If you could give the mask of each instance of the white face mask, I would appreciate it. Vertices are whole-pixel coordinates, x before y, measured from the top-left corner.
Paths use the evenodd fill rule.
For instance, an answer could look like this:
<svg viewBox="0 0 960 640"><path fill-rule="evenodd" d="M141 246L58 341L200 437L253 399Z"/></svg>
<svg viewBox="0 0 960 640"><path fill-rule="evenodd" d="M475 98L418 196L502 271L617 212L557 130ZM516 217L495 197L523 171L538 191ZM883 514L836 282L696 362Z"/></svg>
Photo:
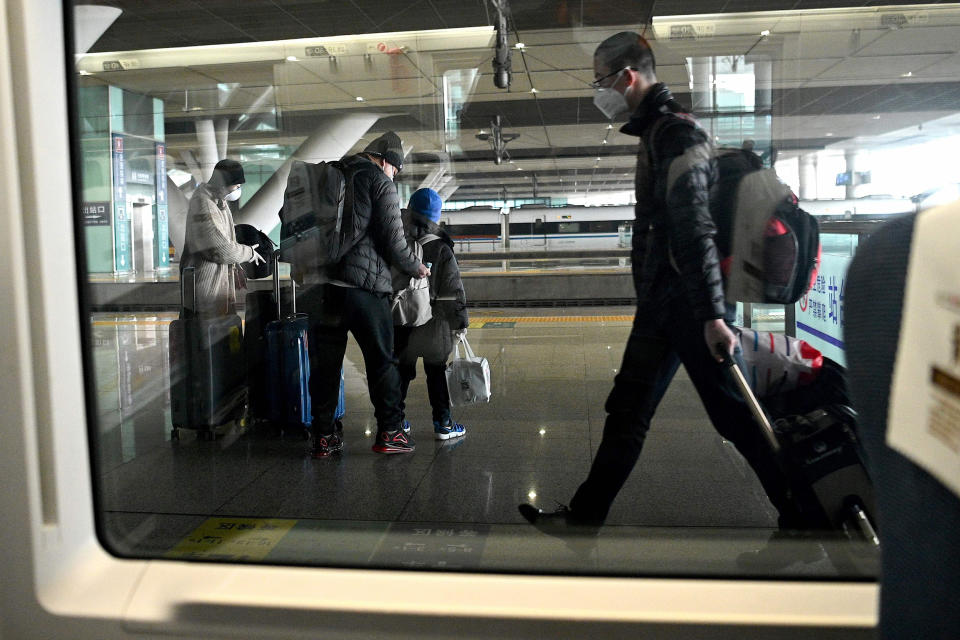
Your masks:
<svg viewBox="0 0 960 640"><path fill-rule="evenodd" d="M241 188L237 188L236 190L230 192L224 196L224 200L229 201L236 201L240 199L241 195Z"/></svg>
<svg viewBox="0 0 960 640"><path fill-rule="evenodd" d="M619 115L629 110L629 105L624 95L612 88L600 88L595 91L595 95L593 100L594 104L608 119L612 120Z"/></svg>

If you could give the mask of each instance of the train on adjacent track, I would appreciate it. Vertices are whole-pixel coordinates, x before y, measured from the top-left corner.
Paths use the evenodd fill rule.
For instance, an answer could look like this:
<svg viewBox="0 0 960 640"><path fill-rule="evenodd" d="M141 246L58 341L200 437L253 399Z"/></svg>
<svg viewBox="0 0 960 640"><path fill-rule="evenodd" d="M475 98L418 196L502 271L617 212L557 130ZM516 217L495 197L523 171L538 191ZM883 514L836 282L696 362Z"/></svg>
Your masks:
<svg viewBox="0 0 960 640"><path fill-rule="evenodd" d="M564 206L560 207L524 206L511 210L506 217L497 207L475 206L457 210L445 210L441 217L441 224L453 238L458 252L485 252L504 249L503 227L509 224L509 250L589 250L622 248L629 247L635 208L629 206ZM854 219L868 220L916 211L916 203L908 198L865 197L857 199L837 200L809 200L800 202L800 207L819 218L831 220Z"/></svg>

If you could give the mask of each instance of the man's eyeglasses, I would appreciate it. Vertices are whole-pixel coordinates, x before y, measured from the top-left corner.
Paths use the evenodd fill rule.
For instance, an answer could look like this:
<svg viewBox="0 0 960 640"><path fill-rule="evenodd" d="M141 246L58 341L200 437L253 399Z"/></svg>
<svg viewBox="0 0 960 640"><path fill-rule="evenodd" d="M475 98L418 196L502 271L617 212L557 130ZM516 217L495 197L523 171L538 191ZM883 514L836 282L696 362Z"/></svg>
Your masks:
<svg viewBox="0 0 960 640"><path fill-rule="evenodd" d="M598 89L602 87L603 81L613 76L615 76L621 73L627 69L634 69L628 66L612 72L605 75L601 77L596 79L590 83L591 88Z"/></svg>

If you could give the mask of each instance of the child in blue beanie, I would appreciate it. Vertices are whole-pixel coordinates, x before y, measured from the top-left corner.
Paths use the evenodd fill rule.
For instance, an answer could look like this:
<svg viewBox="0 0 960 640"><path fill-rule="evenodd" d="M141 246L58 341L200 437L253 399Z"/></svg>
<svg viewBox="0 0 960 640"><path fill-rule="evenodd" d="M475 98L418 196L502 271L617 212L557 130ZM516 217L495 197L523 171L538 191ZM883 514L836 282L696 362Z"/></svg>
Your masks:
<svg viewBox="0 0 960 640"><path fill-rule="evenodd" d="M435 439L446 440L464 435L465 427L453 421L450 411L450 403L445 372L449 355L453 347L454 334L466 331L469 323L465 293L453 249L454 242L439 224L442 212L442 200L434 189L424 188L412 193L405 217L405 231L409 239L421 243L423 250L422 263L430 265L431 273L429 277L432 317L427 323L417 327L394 326L394 352L399 360L398 368L401 380L401 394L400 411L404 411L409 384L416 376L416 360L422 357L432 412ZM409 431L410 423L404 419L404 429Z"/></svg>

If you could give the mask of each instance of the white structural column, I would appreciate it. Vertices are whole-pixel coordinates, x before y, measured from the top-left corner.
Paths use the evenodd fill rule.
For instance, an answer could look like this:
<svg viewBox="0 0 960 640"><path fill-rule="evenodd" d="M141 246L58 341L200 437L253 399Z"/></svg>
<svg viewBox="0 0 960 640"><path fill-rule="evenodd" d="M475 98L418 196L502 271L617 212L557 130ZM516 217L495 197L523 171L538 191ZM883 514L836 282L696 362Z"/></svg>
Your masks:
<svg viewBox="0 0 960 640"><path fill-rule="evenodd" d="M708 57L697 57L691 59L690 68L693 83L692 90L693 111L708 113L714 110L714 101L713 68L712 59Z"/></svg>
<svg viewBox="0 0 960 640"><path fill-rule="evenodd" d="M219 156L217 144L217 138L213 120L209 119L197 119L195 123L198 144L199 162L201 171L202 181L205 182L211 178L214 167L219 160Z"/></svg>
<svg viewBox="0 0 960 640"><path fill-rule="evenodd" d="M215 124L215 130L218 160L223 159L227 157L229 125L229 118L219 118Z"/></svg>
<svg viewBox="0 0 960 640"><path fill-rule="evenodd" d="M179 189L174 181L168 175L167 180L168 222L168 235L177 252L178 256L182 255L189 201L183 192Z"/></svg>
<svg viewBox="0 0 960 640"><path fill-rule="evenodd" d="M279 224L278 213L283 203L283 194L291 164L295 159L309 162L332 161L344 156L383 114L362 111L356 113L344 114L324 119L313 134L308 137L239 211L235 217L235 222L249 224L268 234Z"/></svg>
<svg viewBox="0 0 960 640"><path fill-rule="evenodd" d="M818 197L818 187L817 185L818 173L817 155L812 153L799 156L799 198L802 200L816 200Z"/></svg>
<svg viewBox="0 0 960 640"><path fill-rule="evenodd" d="M121 9L112 7L86 4L76 4L74 8L74 37L77 54L87 53L89 50L122 13Z"/></svg>
<svg viewBox="0 0 960 640"><path fill-rule="evenodd" d="M758 58L748 58L747 62L753 64L755 85L755 98L754 111L760 115L764 115L768 114L772 106L772 62L767 58L756 57Z"/></svg>
<svg viewBox="0 0 960 640"><path fill-rule="evenodd" d="M845 152L846 170L850 175L851 179L845 188L845 197L848 199L853 199L862 195L863 189L858 174L864 170L863 164L865 159L863 154L858 150L848 148Z"/></svg>

